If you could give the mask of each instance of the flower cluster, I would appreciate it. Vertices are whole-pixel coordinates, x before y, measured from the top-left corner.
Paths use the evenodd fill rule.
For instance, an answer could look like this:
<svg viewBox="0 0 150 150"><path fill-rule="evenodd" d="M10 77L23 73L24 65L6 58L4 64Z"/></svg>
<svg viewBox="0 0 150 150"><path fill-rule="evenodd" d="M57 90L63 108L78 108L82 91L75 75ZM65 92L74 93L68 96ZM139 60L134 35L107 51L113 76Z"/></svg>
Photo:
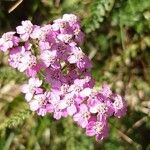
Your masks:
<svg viewBox="0 0 150 150"><path fill-rule="evenodd" d="M82 50L80 46L84 40L84 35L80 28L80 22L76 15L70 14L65 14L62 18L56 20L51 24L40 26L34 25L29 21L22 21L22 24L16 28L16 32L8 32L2 35L0 39L0 50L9 53L9 57L8 61L10 65L20 71L25 73L29 77L28 83L22 86L22 92L25 93L25 98L29 105L31 110L37 112L37 114L43 116L48 113L52 113L55 119L59 119L63 117L72 116L73 119L80 127L85 128L87 136L95 136L98 141L108 136L108 121L109 117L114 116L119 118L125 115L126 111L126 102L120 95L112 93L108 85L103 85L100 91L95 91L95 82L91 75L90 68L92 67L91 62Z"/></svg>

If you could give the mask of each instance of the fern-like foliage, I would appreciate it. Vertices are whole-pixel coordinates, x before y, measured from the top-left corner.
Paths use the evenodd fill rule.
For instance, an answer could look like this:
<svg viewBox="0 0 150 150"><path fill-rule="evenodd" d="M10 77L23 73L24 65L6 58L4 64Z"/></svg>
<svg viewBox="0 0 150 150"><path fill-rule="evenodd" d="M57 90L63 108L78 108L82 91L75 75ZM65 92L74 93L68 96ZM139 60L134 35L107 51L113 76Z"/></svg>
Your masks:
<svg viewBox="0 0 150 150"><path fill-rule="evenodd" d="M117 8L119 8L118 11L114 11L115 17L114 15L112 19L117 16L119 19L117 20L121 20L122 23L129 26L134 25L139 21L141 21L141 19L144 19L144 13L148 10L150 9L150 0L144 0L146 1L140 0L126 0L128 1L124 1L120 6L122 6Z"/></svg>
<svg viewBox="0 0 150 150"><path fill-rule="evenodd" d="M22 124L24 120L30 116L31 112L30 110L25 110L20 112L19 112L14 115L13 115L7 119L6 118L6 122L5 120L4 122L0 124L0 131L1 131L7 128L11 128L16 127L21 124Z"/></svg>
<svg viewBox="0 0 150 150"><path fill-rule="evenodd" d="M21 81L25 81L26 78L25 75L24 75L21 73L20 73L12 68L10 67L1 67L0 70L0 81L5 81L5 82L9 81L14 80L18 83L23 82Z"/></svg>
<svg viewBox="0 0 150 150"><path fill-rule="evenodd" d="M84 23L85 29L87 33L91 32L100 27L100 25L103 21L105 17L112 9L114 5L115 1L116 0L96 0L96 1L92 3L90 10L91 14L88 18L85 19Z"/></svg>
<svg viewBox="0 0 150 150"><path fill-rule="evenodd" d="M117 25L121 23L122 25L130 27L134 27L134 28L138 33L149 32L150 26L149 27L150 21L149 11L150 9L150 0L128 0L120 3L119 2L115 4L114 11L112 13L111 21L113 25Z"/></svg>

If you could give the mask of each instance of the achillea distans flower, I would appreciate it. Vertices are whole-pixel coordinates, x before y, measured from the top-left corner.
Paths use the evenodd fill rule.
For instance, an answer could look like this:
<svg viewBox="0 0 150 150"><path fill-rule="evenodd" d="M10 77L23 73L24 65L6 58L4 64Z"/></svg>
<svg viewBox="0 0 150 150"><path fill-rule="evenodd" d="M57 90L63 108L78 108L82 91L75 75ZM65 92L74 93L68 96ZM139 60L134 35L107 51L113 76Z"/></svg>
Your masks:
<svg viewBox="0 0 150 150"><path fill-rule="evenodd" d="M36 111L41 108L44 104L45 102L46 104L45 100L46 102L46 97L44 93L35 95L34 96L30 102L29 101L30 108L32 111Z"/></svg>
<svg viewBox="0 0 150 150"><path fill-rule="evenodd" d="M79 106L79 110L73 117L74 121L76 121L79 125L80 126L83 128L85 128L88 124L88 120L90 119L91 115L86 104L82 104Z"/></svg>
<svg viewBox="0 0 150 150"><path fill-rule="evenodd" d="M77 105L75 101L75 98L73 93L70 93L66 94L62 100L61 100L59 104L59 108L62 110L66 110L66 111L68 115L73 116L73 113L74 115L77 111Z"/></svg>
<svg viewBox="0 0 150 150"><path fill-rule="evenodd" d="M95 135L97 142L98 140L102 140L102 139L107 137L108 135L108 126L106 121L100 121L96 120L98 121L90 121L86 127L86 134L89 136L94 136Z"/></svg>
<svg viewBox="0 0 150 150"><path fill-rule="evenodd" d="M80 46L84 39L84 35L80 27L80 22L77 16L70 14L65 14L61 19L54 20L52 24L45 25L41 27L33 24L29 20L23 21L20 26L16 27L16 32L8 32L2 35L0 39L0 50L9 53L9 59L8 59L10 66L17 69L21 72L25 73L29 79L27 84L22 85L22 91L25 95L25 99L29 104L30 109L39 115L43 116L49 113L52 113L54 118L58 120L63 117L72 116L73 120L81 127L85 129L88 136L95 136L98 141L108 136L108 121L110 117L114 116L119 118L125 115L127 106L124 98L117 94L113 93L107 84L104 84L99 92L95 88L95 81L91 74L91 70L92 64L90 60L82 50Z"/></svg>
<svg viewBox="0 0 150 150"><path fill-rule="evenodd" d="M42 80L40 80L37 78L31 78L28 80L28 84L24 84L22 87L22 92L26 94L25 97L25 98L28 102L31 101L32 97L33 99L34 94L42 93L43 92L42 88L39 87L42 85Z"/></svg>
<svg viewBox="0 0 150 150"><path fill-rule="evenodd" d="M62 20L69 22L69 24L76 24L79 20L77 16L73 14L64 14Z"/></svg>
<svg viewBox="0 0 150 150"><path fill-rule="evenodd" d="M36 64L36 57L33 55L32 55L31 51L26 51L25 47L23 46L19 47L16 47L11 49L10 51L9 60L8 60L10 65L14 68L17 68L20 72L24 72L26 70L30 68Z"/></svg>
<svg viewBox="0 0 150 150"><path fill-rule="evenodd" d="M42 52L40 56L41 60L43 61L47 68L48 67L51 65L54 69L55 67L55 66L57 59L57 51L55 50L46 50L42 51Z"/></svg>
<svg viewBox="0 0 150 150"><path fill-rule="evenodd" d="M9 49L13 47L18 46L19 41L20 41L19 37L15 36L15 32L6 32L8 33L4 33L0 39L0 50L4 51L5 52Z"/></svg>
<svg viewBox="0 0 150 150"><path fill-rule="evenodd" d="M30 38L29 37L33 38L34 39L39 37L40 33L39 26L34 25L30 22L32 21L27 20L25 21L20 22L23 24L20 26L16 27L16 31L20 36L21 40L26 41Z"/></svg>
<svg viewBox="0 0 150 150"><path fill-rule="evenodd" d="M125 100L124 101L123 97L119 96L121 95L116 94L112 96L113 100L114 115L119 118L125 115L126 114L126 110L127 108Z"/></svg>

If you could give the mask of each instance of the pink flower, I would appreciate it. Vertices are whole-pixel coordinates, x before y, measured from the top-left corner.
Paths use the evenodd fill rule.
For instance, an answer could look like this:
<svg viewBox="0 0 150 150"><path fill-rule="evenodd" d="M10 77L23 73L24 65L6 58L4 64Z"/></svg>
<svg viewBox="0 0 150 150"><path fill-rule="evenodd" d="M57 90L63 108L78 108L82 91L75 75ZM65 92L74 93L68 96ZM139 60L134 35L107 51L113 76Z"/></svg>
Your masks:
<svg viewBox="0 0 150 150"><path fill-rule="evenodd" d="M72 47L70 55L68 58L69 63L74 64L76 63L84 57L84 54L80 48L76 47Z"/></svg>
<svg viewBox="0 0 150 150"><path fill-rule="evenodd" d="M40 107L39 109L38 107L37 114L40 116L45 116L47 113L48 112L46 107Z"/></svg>
<svg viewBox="0 0 150 150"><path fill-rule="evenodd" d="M36 57L33 55L32 55L31 51L27 51L26 52L25 47L21 46L23 47L18 47L14 48L13 47L10 51L9 61L8 59L10 65L15 68L16 68L21 72L23 72L29 68L30 68L36 64Z"/></svg>
<svg viewBox="0 0 150 150"><path fill-rule="evenodd" d="M8 33L4 33L2 36L2 38L0 38L0 50L4 51L4 52L13 47L14 46L18 46L19 40L19 38L15 36L14 37L15 32L6 32Z"/></svg>
<svg viewBox="0 0 150 150"><path fill-rule="evenodd" d="M60 41L66 43L70 43L72 40L72 35L70 34L59 34L57 37Z"/></svg>
<svg viewBox="0 0 150 150"><path fill-rule="evenodd" d="M125 100L119 95L116 94L112 96L113 101L114 100L113 104L114 112L114 116L118 117L119 118L125 115L127 110L127 105Z"/></svg>
<svg viewBox="0 0 150 150"><path fill-rule="evenodd" d="M90 113L86 104L81 104L79 107L79 112L74 115L73 117L74 121L75 121L83 128L85 128L87 126L88 122L88 121L90 118Z"/></svg>
<svg viewBox="0 0 150 150"><path fill-rule="evenodd" d="M32 24L30 20L28 20L20 22L22 23L22 25L17 27L16 28L17 33L21 36L20 37L23 41L27 41L29 38L30 37L34 39L39 38L40 34L41 34L40 27Z"/></svg>
<svg viewBox="0 0 150 150"><path fill-rule="evenodd" d="M60 94L63 95L67 94L68 92L69 85L65 83L63 83L58 89Z"/></svg>
<svg viewBox="0 0 150 150"><path fill-rule="evenodd" d="M110 89L110 88L107 84L103 84L102 86L102 90L101 88L100 93L101 93L105 96L107 97L111 96L112 92Z"/></svg>
<svg viewBox="0 0 150 150"><path fill-rule="evenodd" d="M103 102L96 101L98 102L93 106L90 107L90 112L94 114L98 113L97 114L97 118L98 116L99 120L105 120L103 119L107 118L113 114L113 109L112 111L111 107L108 106L107 103Z"/></svg>
<svg viewBox="0 0 150 150"><path fill-rule="evenodd" d="M73 14L64 14L62 19L65 21L70 22L68 23L73 24L77 22L78 20L77 16L76 16Z"/></svg>
<svg viewBox="0 0 150 150"><path fill-rule="evenodd" d="M66 109L67 113L71 116L77 112L76 104L75 103L74 99L74 95L71 93L68 94L67 93L61 101L60 100L59 107L61 110Z"/></svg>
<svg viewBox="0 0 150 150"><path fill-rule="evenodd" d="M20 22L22 23L22 26L20 26L16 27L16 30L19 35L20 33L20 36L23 41L27 41L29 39L30 35L32 32L33 28L33 24L28 20Z"/></svg>
<svg viewBox="0 0 150 150"><path fill-rule="evenodd" d="M34 95L34 96L30 102L29 100L29 105L31 110L34 111L36 111L41 108L44 104L45 102L46 104L46 95L42 93L43 94Z"/></svg>
<svg viewBox="0 0 150 150"><path fill-rule="evenodd" d="M75 79L74 82L74 84L73 84L69 87L68 92L70 92L74 93L74 96L75 94L78 98L78 96L84 98L88 96L90 96L90 95L92 91L89 87L84 87L84 85L88 82L86 80L82 79Z"/></svg>
<svg viewBox="0 0 150 150"><path fill-rule="evenodd" d="M57 37L58 33L51 30L49 30L45 36L45 41L48 41L50 45L54 43L58 42L58 41Z"/></svg>
<svg viewBox="0 0 150 150"><path fill-rule="evenodd" d="M43 64L44 63L36 63L36 64L26 70L25 72L28 77L36 77L36 76L41 69L45 67Z"/></svg>
<svg viewBox="0 0 150 150"><path fill-rule="evenodd" d="M55 50L50 51L52 50L45 50L43 51L42 52L40 56L41 60L43 61L46 66L47 67L51 66L50 65L55 68L57 63L56 64L57 59L56 61L57 57L57 51Z"/></svg>
<svg viewBox="0 0 150 150"><path fill-rule="evenodd" d="M86 135L90 136L94 136L95 134L96 138L97 141L102 140L102 139L107 137L108 135L108 127L106 122L96 121L90 121L86 127Z"/></svg>
<svg viewBox="0 0 150 150"><path fill-rule="evenodd" d="M91 68L91 64L89 58L87 58L80 48L76 47L73 47L71 51L70 56L68 58L68 62L71 64L76 64L79 69L86 69L87 67L87 69Z"/></svg>
<svg viewBox="0 0 150 150"><path fill-rule="evenodd" d="M64 116L68 115L59 108L60 100L60 95L57 94L59 93L52 92L50 93L49 94L49 99L48 97L49 101L50 105L51 104L50 108L51 106L51 110L53 113L53 117L58 120L59 119L63 116Z"/></svg>
<svg viewBox="0 0 150 150"><path fill-rule="evenodd" d="M57 19L53 21L54 23L53 22L52 27L53 31L57 31L58 32L61 28L65 28L65 27L67 23L67 22L61 19Z"/></svg>
<svg viewBox="0 0 150 150"><path fill-rule="evenodd" d="M22 87L22 92L26 94L25 97L25 98L28 102L32 100L30 99L32 99L34 94L37 93L35 94L42 93L43 90L40 88L39 88L42 84L42 80L40 80L37 78L30 78L28 82L28 84L24 84Z"/></svg>
<svg viewBox="0 0 150 150"><path fill-rule="evenodd" d="M31 38L34 39L39 39L41 36L41 32L42 32L40 28L40 26L34 25L33 28L32 33L30 35Z"/></svg>
<svg viewBox="0 0 150 150"><path fill-rule="evenodd" d="M46 25L44 25L44 26L40 28L41 32L39 39L43 41L45 41L47 35L51 30L52 32L52 25L50 24Z"/></svg>
<svg viewBox="0 0 150 150"><path fill-rule="evenodd" d="M46 71L45 75L46 79L47 82L51 84L52 88L56 89L60 88L61 85L63 80L64 80L64 78L61 71L59 70L51 69L47 68Z"/></svg>
<svg viewBox="0 0 150 150"><path fill-rule="evenodd" d="M124 99L119 95L112 92L107 84L103 85L101 90L97 91L95 88L95 81L91 73L91 61L82 50L79 46L83 42L84 36L83 32L81 31L80 22L77 16L70 14L66 14L61 18L56 20L51 24L45 25L41 27L33 24L28 20L22 21L20 26L16 27L16 32L8 32L2 35L0 39L0 50L5 51L9 50L9 59L8 59L10 66L17 69L21 72L25 73L28 78L29 76L28 83L22 86L22 92L25 93L25 98L28 103L31 110L36 112L39 115L44 116L47 114L52 113L53 117L58 120L63 117L71 116L79 126L86 129L86 134L89 136L95 136L98 141L108 136L108 119L113 115L119 118L125 115L127 105Z"/></svg>
<svg viewBox="0 0 150 150"><path fill-rule="evenodd" d="M47 50L51 48L49 42L44 41L40 41L39 44L40 49L43 50Z"/></svg>

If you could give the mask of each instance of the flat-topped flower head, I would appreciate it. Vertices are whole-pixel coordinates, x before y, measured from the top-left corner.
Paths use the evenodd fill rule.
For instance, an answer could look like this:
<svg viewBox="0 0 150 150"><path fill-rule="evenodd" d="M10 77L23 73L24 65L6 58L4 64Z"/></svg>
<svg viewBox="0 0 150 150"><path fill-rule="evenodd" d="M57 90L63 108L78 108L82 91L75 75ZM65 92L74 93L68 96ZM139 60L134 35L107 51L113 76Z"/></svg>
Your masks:
<svg viewBox="0 0 150 150"><path fill-rule="evenodd" d="M91 73L91 69L92 65L91 61L88 57L82 50L80 46L83 43L84 35L81 29L80 22L77 16L73 14L64 14L62 18L54 20L53 22L43 26L39 26L32 24L30 20L22 21L20 26L16 27L16 31L4 33L0 39L0 50L7 53L9 55L8 60L10 66L25 74L28 78L28 83L22 86L22 91L25 95L25 99L29 104L30 109L39 115L44 116L50 113L57 121L63 117L71 116L73 119L80 127L85 129L88 136L95 136L97 141L102 139L108 136L108 120L113 115L119 118L125 115L127 106L125 100L119 95L112 92L107 84L103 85L101 90L97 91L95 81Z"/></svg>

